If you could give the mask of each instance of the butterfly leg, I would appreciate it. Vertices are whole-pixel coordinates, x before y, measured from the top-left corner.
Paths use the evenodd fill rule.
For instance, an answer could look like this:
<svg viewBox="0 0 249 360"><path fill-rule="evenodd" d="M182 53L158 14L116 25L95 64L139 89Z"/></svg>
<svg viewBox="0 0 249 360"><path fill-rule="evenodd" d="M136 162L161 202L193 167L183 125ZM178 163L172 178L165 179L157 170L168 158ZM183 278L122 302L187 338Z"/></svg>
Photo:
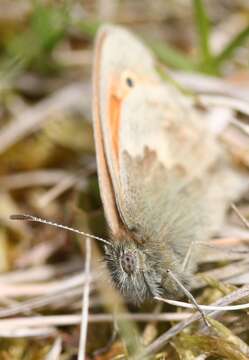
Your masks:
<svg viewBox="0 0 249 360"><path fill-rule="evenodd" d="M181 270L183 273L186 269L189 263L193 247L193 246L195 243L196 242L192 240L189 246L185 256L181 267Z"/></svg>
<svg viewBox="0 0 249 360"><path fill-rule="evenodd" d="M205 324L209 327L210 326L206 317L204 313L191 293L185 287L174 274L170 269L167 269L167 273L170 278L176 283L186 296L192 303L194 305L201 315Z"/></svg>

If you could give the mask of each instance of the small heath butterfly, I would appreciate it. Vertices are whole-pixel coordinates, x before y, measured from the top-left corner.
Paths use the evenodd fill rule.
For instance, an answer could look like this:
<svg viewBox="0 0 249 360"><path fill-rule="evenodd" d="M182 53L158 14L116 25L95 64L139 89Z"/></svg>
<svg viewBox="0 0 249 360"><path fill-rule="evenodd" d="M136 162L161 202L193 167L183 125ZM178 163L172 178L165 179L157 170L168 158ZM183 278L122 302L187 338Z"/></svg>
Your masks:
<svg viewBox="0 0 249 360"><path fill-rule="evenodd" d="M192 246L196 242L206 240L207 232L203 225L203 208L200 197L203 186L201 179L208 170L207 152L212 153L213 141L188 102L174 87L164 83L156 71L154 58L147 48L134 36L126 30L119 27L105 26L99 31L96 42L93 81L93 115L99 184L105 215L111 234L111 246L105 246L105 255L114 283L125 296L131 300L140 303L150 297L175 295L179 289L177 282L169 274L169 270L183 284L188 284L198 260L200 246ZM190 174L194 168L195 175Z"/></svg>
<svg viewBox="0 0 249 360"><path fill-rule="evenodd" d="M93 117L99 184L105 215L111 233L111 244L105 246L105 257L114 283L124 296L138 304L149 298L174 296L189 284L193 273L202 254L200 243L205 242L221 221L227 202L233 197L222 192L221 188L226 188L226 183L219 180L234 177L218 163L221 153L215 137L189 99L171 84L163 82L158 74L153 56L147 48L130 32L120 27L106 25L100 29L96 40L93 76Z"/></svg>

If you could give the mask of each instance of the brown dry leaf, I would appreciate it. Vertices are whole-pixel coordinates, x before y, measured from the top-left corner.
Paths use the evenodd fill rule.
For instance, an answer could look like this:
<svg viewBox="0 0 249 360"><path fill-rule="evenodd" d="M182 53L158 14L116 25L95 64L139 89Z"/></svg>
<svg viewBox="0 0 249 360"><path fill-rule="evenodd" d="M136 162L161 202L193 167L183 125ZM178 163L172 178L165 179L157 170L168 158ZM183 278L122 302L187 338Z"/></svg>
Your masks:
<svg viewBox="0 0 249 360"><path fill-rule="evenodd" d="M221 337L223 339L235 345L241 352L249 357L249 346L241 339L237 336L229 329L221 323L218 321L214 319L210 319L210 322L217 335Z"/></svg>
<svg viewBox="0 0 249 360"><path fill-rule="evenodd" d="M212 355L219 356L223 359L236 360L248 360L248 353L244 353L245 347L242 348L241 343L234 342L234 336L227 338L222 336L212 335L198 335L190 334L192 335L182 333L174 342L176 350L181 349L180 352L182 354L189 354L190 350L195 356L205 353L210 356ZM213 325L213 320L211 324Z"/></svg>

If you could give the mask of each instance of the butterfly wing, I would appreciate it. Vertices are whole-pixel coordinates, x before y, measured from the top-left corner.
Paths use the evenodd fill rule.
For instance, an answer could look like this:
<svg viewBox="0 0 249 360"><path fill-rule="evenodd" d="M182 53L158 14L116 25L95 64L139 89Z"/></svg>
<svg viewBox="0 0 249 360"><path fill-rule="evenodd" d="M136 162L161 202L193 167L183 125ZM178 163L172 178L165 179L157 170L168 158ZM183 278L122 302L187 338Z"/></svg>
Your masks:
<svg viewBox="0 0 249 360"><path fill-rule="evenodd" d="M119 162L120 148L119 144L120 134L120 117L123 100L127 95L126 90L126 83L128 75L124 74L127 69L132 68L141 77L145 74L151 74L153 80L157 79L157 75L154 69L154 60L144 46L132 35L128 32L118 27L108 26L104 26L99 32L96 42L93 87L93 101L94 129L96 149L99 180L101 195L107 221L111 230L114 235L119 232L125 222L122 216L122 212L120 202L120 175Z"/></svg>
<svg viewBox="0 0 249 360"><path fill-rule="evenodd" d="M172 85L161 81L155 69L155 61L148 49L131 33L119 27L107 26L100 31L96 46L95 83L95 133L101 193L107 219L111 229L114 233L123 226L132 230L140 226L146 229L149 238L157 227L158 235L165 233L161 230L170 222L177 230L177 237L190 238L200 224L201 213L198 209L204 204L209 212L206 199L212 198L214 205L217 193L222 189L213 184L217 179L217 174L221 152L216 139L189 99L183 95ZM189 234L185 229L192 229Z"/></svg>

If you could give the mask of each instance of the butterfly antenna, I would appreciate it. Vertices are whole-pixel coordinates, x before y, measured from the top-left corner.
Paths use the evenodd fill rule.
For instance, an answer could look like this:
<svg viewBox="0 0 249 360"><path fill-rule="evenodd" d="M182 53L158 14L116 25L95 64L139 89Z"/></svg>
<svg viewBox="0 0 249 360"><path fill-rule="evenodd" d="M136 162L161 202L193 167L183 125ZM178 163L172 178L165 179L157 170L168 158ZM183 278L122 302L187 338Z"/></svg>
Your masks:
<svg viewBox="0 0 249 360"><path fill-rule="evenodd" d="M25 221L36 222L41 223L59 228L65 230L70 231L89 238L94 239L103 243L109 246L112 246L112 244L108 241L104 239L94 235L83 232L77 229L71 228L71 227L60 224L44 219L32 215L24 214L14 214L10 216L11 221L12 220L20 220Z"/></svg>

